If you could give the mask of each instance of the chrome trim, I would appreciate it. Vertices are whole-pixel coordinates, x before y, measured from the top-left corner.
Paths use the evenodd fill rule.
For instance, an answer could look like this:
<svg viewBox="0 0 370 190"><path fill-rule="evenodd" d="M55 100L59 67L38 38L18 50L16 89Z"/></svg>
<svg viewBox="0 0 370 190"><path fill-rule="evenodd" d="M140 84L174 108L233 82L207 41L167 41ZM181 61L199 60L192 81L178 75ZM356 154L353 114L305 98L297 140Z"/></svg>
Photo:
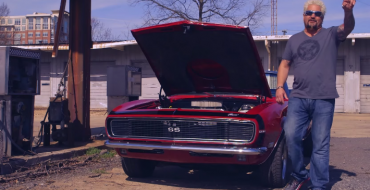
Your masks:
<svg viewBox="0 0 370 190"><path fill-rule="evenodd" d="M241 148L231 147L218 147L206 146L202 146L196 145L198 146L184 145L185 146L179 145L171 145L149 144L143 143L121 142L112 142L108 140L106 141L105 142L105 146L112 148L130 149L151 150L157 149L170 150L174 150L189 151L199 153L205 153L226 154L249 155L260 155L266 152L267 148L265 147L255 148L239 147Z"/></svg>
<svg viewBox="0 0 370 190"><path fill-rule="evenodd" d="M122 120L122 121L126 121L126 119L138 119L147 121L150 120L161 120L182 121L186 120L195 121L215 121L219 123L236 123L244 124L251 123L253 126L253 137L249 140L242 140L228 139L231 140L227 143L241 144L245 144L248 143L253 142L256 136L256 123L250 120L246 119L221 118L211 118L213 119L207 118L185 118L157 117L120 117L114 118L112 117L110 122L109 125L112 126L112 124L113 120L117 121ZM162 137L158 137L136 136L123 136L115 135L113 132L111 127L110 128L110 132L114 135L111 137L120 138L132 138L145 139L166 140L184 141L185 142L190 141L211 142L226 142L222 139L211 139L189 138L178 138L174 139L174 138Z"/></svg>
<svg viewBox="0 0 370 190"><path fill-rule="evenodd" d="M168 120L168 119L177 120L197 120L202 121L217 120L221 120L221 122L243 122L241 123L249 122L255 124L254 122L248 119L237 119L225 117L223 118L189 118L183 117L185 118L177 117L142 117L109 117L109 119L118 119L116 120L123 119L134 119L138 118L143 119L155 119L159 120L163 119Z"/></svg>

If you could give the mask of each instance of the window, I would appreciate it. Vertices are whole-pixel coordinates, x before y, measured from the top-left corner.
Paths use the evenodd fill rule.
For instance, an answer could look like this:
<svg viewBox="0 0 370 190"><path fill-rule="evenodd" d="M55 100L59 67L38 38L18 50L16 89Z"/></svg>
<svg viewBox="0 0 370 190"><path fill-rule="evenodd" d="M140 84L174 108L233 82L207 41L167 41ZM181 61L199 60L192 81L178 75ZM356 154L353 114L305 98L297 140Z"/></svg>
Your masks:
<svg viewBox="0 0 370 190"><path fill-rule="evenodd" d="M22 25L26 25L26 19L24 18L22 18Z"/></svg>
<svg viewBox="0 0 370 190"><path fill-rule="evenodd" d="M54 39L52 39L51 38L50 43L54 43Z"/></svg>
<svg viewBox="0 0 370 190"><path fill-rule="evenodd" d="M48 19L49 18L45 17L43 19L43 29L48 29Z"/></svg>
<svg viewBox="0 0 370 190"><path fill-rule="evenodd" d="M35 34L36 37L40 37L40 32L36 32L36 36Z"/></svg>
<svg viewBox="0 0 370 190"><path fill-rule="evenodd" d="M0 27L0 31L5 31L5 27Z"/></svg>
<svg viewBox="0 0 370 190"><path fill-rule="evenodd" d="M8 38L11 38L12 36L11 32L10 34L9 32L7 35Z"/></svg>
<svg viewBox="0 0 370 190"><path fill-rule="evenodd" d="M21 20L19 19L15 19L15 25L21 25Z"/></svg>
<svg viewBox="0 0 370 190"><path fill-rule="evenodd" d="M15 26L15 31L20 31L20 26Z"/></svg>
<svg viewBox="0 0 370 190"><path fill-rule="evenodd" d="M45 38L42 42L44 43L42 44L47 44L48 42L47 38L46 40Z"/></svg>
<svg viewBox="0 0 370 190"><path fill-rule="evenodd" d="M33 33L28 33L28 37L33 37Z"/></svg>
<svg viewBox="0 0 370 190"><path fill-rule="evenodd" d="M13 19L8 19L8 24L13 24Z"/></svg>
<svg viewBox="0 0 370 190"><path fill-rule="evenodd" d="M22 44L25 44L25 41L22 41Z"/></svg>
<svg viewBox="0 0 370 190"><path fill-rule="evenodd" d="M1 19L1 24L4 25L5 25L5 19Z"/></svg>
<svg viewBox="0 0 370 190"><path fill-rule="evenodd" d="M22 33L22 38L25 38L25 33Z"/></svg>
<svg viewBox="0 0 370 190"><path fill-rule="evenodd" d="M21 30L24 31L26 30L26 26L22 26Z"/></svg>
<svg viewBox="0 0 370 190"><path fill-rule="evenodd" d="M19 45L20 43L20 41L14 41L15 46L16 45Z"/></svg>
<svg viewBox="0 0 370 190"><path fill-rule="evenodd" d="M40 41L42 40L36 40L36 44L40 44Z"/></svg>
<svg viewBox="0 0 370 190"><path fill-rule="evenodd" d="M33 40L28 40L28 44L33 44Z"/></svg>
<svg viewBox="0 0 370 190"><path fill-rule="evenodd" d="M36 23L35 28L36 30L40 30L41 28L41 18L39 17L37 18L36 19Z"/></svg>
<svg viewBox="0 0 370 190"><path fill-rule="evenodd" d="M43 32L43 37L48 37L48 32Z"/></svg>
<svg viewBox="0 0 370 190"><path fill-rule="evenodd" d="M21 38L21 34L20 33L16 33L14 36L15 39L20 39Z"/></svg>
<svg viewBox="0 0 370 190"><path fill-rule="evenodd" d="M29 18L28 21L28 28L29 30L33 30L33 18Z"/></svg>

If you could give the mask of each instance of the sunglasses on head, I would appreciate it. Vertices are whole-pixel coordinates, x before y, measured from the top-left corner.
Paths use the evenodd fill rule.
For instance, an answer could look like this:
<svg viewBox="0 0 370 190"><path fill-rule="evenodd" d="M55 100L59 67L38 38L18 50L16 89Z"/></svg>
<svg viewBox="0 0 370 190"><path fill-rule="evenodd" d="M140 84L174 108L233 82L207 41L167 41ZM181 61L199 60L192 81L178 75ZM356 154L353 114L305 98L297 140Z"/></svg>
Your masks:
<svg viewBox="0 0 370 190"><path fill-rule="evenodd" d="M313 11L309 10L305 12L305 15L310 16L313 14L316 14L314 15L319 17L322 16L322 12L320 11Z"/></svg>

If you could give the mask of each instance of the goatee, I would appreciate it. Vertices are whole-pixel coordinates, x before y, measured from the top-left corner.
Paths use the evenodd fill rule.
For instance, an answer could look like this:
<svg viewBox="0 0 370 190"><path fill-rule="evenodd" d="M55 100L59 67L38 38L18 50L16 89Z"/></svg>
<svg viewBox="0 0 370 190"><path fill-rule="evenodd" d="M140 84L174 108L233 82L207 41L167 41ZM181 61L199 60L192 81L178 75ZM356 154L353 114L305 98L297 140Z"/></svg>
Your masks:
<svg viewBox="0 0 370 190"><path fill-rule="evenodd" d="M312 26L308 23L306 25L306 29L311 30L317 30L318 29L318 25L316 24Z"/></svg>

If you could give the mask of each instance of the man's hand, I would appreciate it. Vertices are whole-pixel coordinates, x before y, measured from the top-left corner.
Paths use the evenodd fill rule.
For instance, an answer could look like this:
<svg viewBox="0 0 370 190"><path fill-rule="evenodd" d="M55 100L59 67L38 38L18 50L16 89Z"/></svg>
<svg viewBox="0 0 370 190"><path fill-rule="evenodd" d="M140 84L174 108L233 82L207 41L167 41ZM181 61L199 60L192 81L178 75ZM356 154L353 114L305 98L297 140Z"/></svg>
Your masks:
<svg viewBox="0 0 370 190"><path fill-rule="evenodd" d="M352 11L353 8L356 2L356 0L343 0L342 7L345 11Z"/></svg>
<svg viewBox="0 0 370 190"><path fill-rule="evenodd" d="M290 64L289 66L290 61L288 60L283 59L280 64L278 69L277 80L277 86L283 86L287 79L289 70L290 68ZM282 88L280 88L276 90L276 99L277 103L282 104L284 103L284 98L288 99L284 89Z"/></svg>
<svg viewBox="0 0 370 190"><path fill-rule="evenodd" d="M280 104L283 104L284 103L284 99L288 99L287 95L284 89L282 88L280 88L276 90L276 102Z"/></svg>

